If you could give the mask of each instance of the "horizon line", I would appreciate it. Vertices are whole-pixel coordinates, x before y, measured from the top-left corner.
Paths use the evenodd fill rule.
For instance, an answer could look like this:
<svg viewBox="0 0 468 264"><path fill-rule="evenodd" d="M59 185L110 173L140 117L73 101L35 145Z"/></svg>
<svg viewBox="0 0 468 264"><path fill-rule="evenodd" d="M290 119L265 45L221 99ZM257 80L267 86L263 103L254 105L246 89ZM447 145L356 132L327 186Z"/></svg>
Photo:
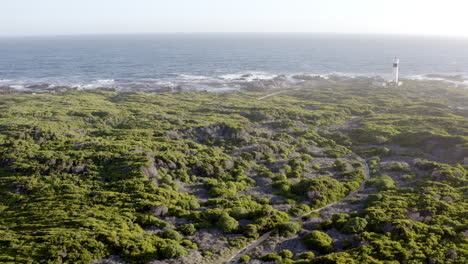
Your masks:
<svg viewBox="0 0 468 264"><path fill-rule="evenodd" d="M50 37L75 37L98 36L121 36L154 35L238 35L242 34L247 35L329 35L360 36L369 36L392 37L413 37L436 38L468 39L468 36L456 35L427 34L419 33L415 34L409 33L382 33L360 32L239 32L202 32L204 31L196 32L184 32L182 31L178 32L131 32L109 33L76 33L68 34L64 33L52 34L33 34L11 35L0 35L0 39L15 38L27 38Z"/></svg>

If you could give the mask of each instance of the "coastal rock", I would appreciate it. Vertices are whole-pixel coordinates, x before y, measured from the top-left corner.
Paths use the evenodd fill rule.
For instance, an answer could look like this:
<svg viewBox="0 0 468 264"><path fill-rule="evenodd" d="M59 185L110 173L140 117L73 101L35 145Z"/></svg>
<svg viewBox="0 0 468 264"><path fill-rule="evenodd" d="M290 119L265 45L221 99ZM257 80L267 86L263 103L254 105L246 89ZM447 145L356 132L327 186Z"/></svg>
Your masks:
<svg viewBox="0 0 468 264"><path fill-rule="evenodd" d="M8 86L0 86L0 95L11 94L15 93L17 90L15 88Z"/></svg>
<svg viewBox="0 0 468 264"><path fill-rule="evenodd" d="M293 79L301 81L318 81L323 80L323 77L316 75L296 75L291 77L293 78Z"/></svg>
<svg viewBox="0 0 468 264"><path fill-rule="evenodd" d="M26 88L31 89L36 89L41 90L48 89L50 86L50 84L44 83L42 84L36 84L27 86Z"/></svg>
<svg viewBox="0 0 468 264"><path fill-rule="evenodd" d="M142 168L142 172L145 176L149 180L154 184L157 185L157 182L156 177L158 176L158 172L154 164L150 164L152 165L143 166Z"/></svg>
<svg viewBox="0 0 468 264"><path fill-rule="evenodd" d="M47 90L50 92L64 92L70 90L76 90L76 88L74 88L67 86L56 86L52 87L49 87Z"/></svg>
<svg viewBox="0 0 468 264"><path fill-rule="evenodd" d="M76 174L80 174L84 172L86 168L86 165L78 165L76 166L72 166L71 171L72 173Z"/></svg>
<svg viewBox="0 0 468 264"><path fill-rule="evenodd" d="M150 211L153 216L163 216L167 214L168 212L168 207L163 205L159 206L155 206L151 207Z"/></svg>
<svg viewBox="0 0 468 264"><path fill-rule="evenodd" d="M223 167L225 170L229 170L233 169L235 165L234 161L230 160L224 160L223 163Z"/></svg>

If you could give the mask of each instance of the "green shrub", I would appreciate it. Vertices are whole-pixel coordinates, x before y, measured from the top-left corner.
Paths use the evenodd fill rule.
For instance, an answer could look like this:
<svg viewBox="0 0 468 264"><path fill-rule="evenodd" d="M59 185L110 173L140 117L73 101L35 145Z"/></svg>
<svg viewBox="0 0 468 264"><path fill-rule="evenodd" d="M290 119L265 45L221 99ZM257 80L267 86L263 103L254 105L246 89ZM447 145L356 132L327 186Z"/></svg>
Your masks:
<svg viewBox="0 0 468 264"><path fill-rule="evenodd" d="M283 193L287 193L289 192L291 187L294 183L292 181L288 180L279 180L281 181L276 181L271 184L274 187L278 189Z"/></svg>
<svg viewBox="0 0 468 264"><path fill-rule="evenodd" d="M334 253L319 257L310 262L312 264L356 264L363 263L362 261L361 261L355 257L345 252L346 253ZM366 256L366 262L363 262L365 263L383 263L383 262L375 260L375 259L369 256Z"/></svg>
<svg viewBox="0 0 468 264"><path fill-rule="evenodd" d="M263 261L276 261L280 262L282 261L282 257L278 255L273 253L268 253L270 254L265 255L260 258Z"/></svg>
<svg viewBox="0 0 468 264"><path fill-rule="evenodd" d="M338 213L333 215L331 221L332 219L332 224L334 228L340 229L347 223L349 219L349 215L341 213Z"/></svg>
<svg viewBox="0 0 468 264"><path fill-rule="evenodd" d="M318 231L315 230L305 235L304 239L304 243L311 249L317 250L318 251L322 253L329 253L333 251L333 249L332 242L333 242L332 238L325 233Z"/></svg>
<svg viewBox="0 0 468 264"><path fill-rule="evenodd" d="M291 166L290 166L286 164L285 164L281 167L280 171L284 172L284 174L287 174L292 171L292 170Z"/></svg>
<svg viewBox="0 0 468 264"><path fill-rule="evenodd" d="M248 255L244 255L240 257L239 261L242 262L247 262L251 260L251 257Z"/></svg>
<svg viewBox="0 0 468 264"><path fill-rule="evenodd" d="M308 251L309 252L303 252L298 255L298 259L305 259L309 260L314 258L315 256L316 255L312 252Z"/></svg>
<svg viewBox="0 0 468 264"><path fill-rule="evenodd" d="M348 163L341 160L336 159L333 165L333 166L335 169L341 172L343 172L347 171L348 167Z"/></svg>
<svg viewBox="0 0 468 264"><path fill-rule="evenodd" d="M258 226L254 224L249 224L244 227L242 233L245 235L243 236L251 237L255 238L259 236L258 231Z"/></svg>
<svg viewBox="0 0 468 264"><path fill-rule="evenodd" d="M276 181L285 181L289 179L287 177L286 174L283 173L279 173L274 179Z"/></svg>
<svg viewBox="0 0 468 264"><path fill-rule="evenodd" d="M310 264L310 260L306 259L300 259L298 260L297 260L293 263L296 264Z"/></svg>
<svg viewBox="0 0 468 264"><path fill-rule="evenodd" d="M184 240L181 242L181 246L182 244L183 246L197 250L198 250L198 245L195 243L189 240Z"/></svg>
<svg viewBox="0 0 468 264"><path fill-rule="evenodd" d="M301 178L302 170L298 169L295 169L293 170L288 173L287 174L287 178Z"/></svg>
<svg viewBox="0 0 468 264"><path fill-rule="evenodd" d="M314 178L302 180L302 181L291 186L291 192L298 195L305 196L311 201L311 207L316 208L330 203L345 197L349 190L343 183L331 177L327 176L319 176Z"/></svg>
<svg viewBox="0 0 468 264"><path fill-rule="evenodd" d="M284 222L286 223L279 224L278 227L278 233L282 236L286 237L290 237L296 234L301 228L301 224L298 222Z"/></svg>
<svg viewBox="0 0 468 264"><path fill-rule="evenodd" d="M395 183L391 177L387 175L384 174L370 179L368 180L367 185L373 186L377 188L378 190L382 191L391 189L395 188Z"/></svg>
<svg viewBox="0 0 468 264"><path fill-rule="evenodd" d="M221 229L224 233L231 233L237 230L237 229L239 225L236 219L232 217L227 214L222 214L218 221L217 220L216 226Z"/></svg>
<svg viewBox="0 0 468 264"><path fill-rule="evenodd" d="M311 155L307 154L302 154L301 157L302 160L306 162L310 162L314 159Z"/></svg>
<svg viewBox="0 0 468 264"><path fill-rule="evenodd" d="M360 198L349 198L348 200L347 198L347 202L350 204L358 204L362 201L361 200Z"/></svg>
<svg viewBox="0 0 468 264"><path fill-rule="evenodd" d="M246 152L242 152L241 155L242 158L247 161L250 161L254 159L254 155L253 157L252 153Z"/></svg>
<svg viewBox="0 0 468 264"><path fill-rule="evenodd" d="M292 259L294 255L290 250L283 250L278 254L284 259Z"/></svg>
<svg viewBox="0 0 468 264"><path fill-rule="evenodd" d="M160 236L163 238L175 240L175 241L179 241L183 239L184 238L181 234L176 231L172 229L168 229L160 233Z"/></svg>
<svg viewBox="0 0 468 264"><path fill-rule="evenodd" d="M333 228L334 224L333 226L333 221L331 219L327 219L323 221L317 225L317 229L328 230L332 228Z"/></svg>
<svg viewBox="0 0 468 264"><path fill-rule="evenodd" d="M136 222L142 226L144 227L149 226L155 226L160 228L164 228L169 227L169 223L165 222L154 216L149 214L139 214L138 213Z"/></svg>
<svg viewBox="0 0 468 264"><path fill-rule="evenodd" d="M177 226L177 230L181 232L185 235L190 236L194 235L197 230L193 224L184 224L186 225L182 225L178 227Z"/></svg>
<svg viewBox="0 0 468 264"><path fill-rule="evenodd" d="M301 204L297 206L290 209L289 212L291 215L296 216L300 216L305 214L311 211L311 208L307 205L305 204Z"/></svg>
<svg viewBox="0 0 468 264"><path fill-rule="evenodd" d="M276 175L267 168L265 167L259 167L257 170L258 176L263 177L270 178L274 178L275 176Z"/></svg>
<svg viewBox="0 0 468 264"><path fill-rule="evenodd" d="M236 219L242 219L248 217L249 213L249 212L246 208L238 206L239 207L234 207L231 212L230 215Z"/></svg>
<svg viewBox="0 0 468 264"><path fill-rule="evenodd" d="M401 179L404 181L411 181L415 179L416 178L416 174L412 173L410 174L406 174L401 176Z"/></svg>
<svg viewBox="0 0 468 264"><path fill-rule="evenodd" d="M270 204L270 199L266 197L257 197L256 200L258 203L266 205L266 204Z"/></svg>
<svg viewBox="0 0 468 264"><path fill-rule="evenodd" d="M188 253L186 249L180 245L178 244L172 244L165 246L161 251L163 258L168 259L172 258L176 258L187 254Z"/></svg>
<svg viewBox="0 0 468 264"><path fill-rule="evenodd" d="M357 217L350 219L344 226L342 230L345 233L351 234L352 233L358 233L364 231L368 223L366 219L358 217Z"/></svg>
<svg viewBox="0 0 468 264"><path fill-rule="evenodd" d="M230 246L233 247L237 248L241 248L246 245L248 244L249 239L245 237L241 236L237 237L233 237L228 240Z"/></svg>
<svg viewBox="0 0 468 264"><path fill-rule="evenodd" d="M367 207L369 206L372 205L372 203L379 201L383 198L382 194L370 194L365 201L366 208Z"/></svg>

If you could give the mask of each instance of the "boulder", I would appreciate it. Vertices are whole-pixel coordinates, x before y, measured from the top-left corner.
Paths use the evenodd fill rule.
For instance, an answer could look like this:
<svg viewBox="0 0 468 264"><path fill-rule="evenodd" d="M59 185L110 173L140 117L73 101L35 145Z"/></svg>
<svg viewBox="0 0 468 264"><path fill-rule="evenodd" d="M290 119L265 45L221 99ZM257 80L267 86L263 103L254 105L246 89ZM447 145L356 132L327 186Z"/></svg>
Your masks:
<svg viewBox="0 0 468 264"><path fill-rule="evenodd" d="M44 83L42 84L36 84L27 86L26 88L31 89L37 89L41 90L46 89L50 87L50 84Z"/></svg>
<svg viewBox="0 0 468 264"><path fill-rule="evenodd" d="M14 87L6 86L0 86L0 95L8 94L12 94L15 93L16 89L12 88Z"/></svg>
<svg viewBox="0 0 468 264"><path fill-rule="evenodd" d="M151 207L150 211L152 215L157 217L159 216L163 216L167 214L168 212L168 207L163 205L159 205L161 206L155 206Z"/></svg>
<svg viewBox="0 0 468 264"><path fill-rule="evenodd" d="M76 166L72 166L71 168L71 172L75 174L80 174L84 172L86 168L86 165L78 165Z"/></svg>

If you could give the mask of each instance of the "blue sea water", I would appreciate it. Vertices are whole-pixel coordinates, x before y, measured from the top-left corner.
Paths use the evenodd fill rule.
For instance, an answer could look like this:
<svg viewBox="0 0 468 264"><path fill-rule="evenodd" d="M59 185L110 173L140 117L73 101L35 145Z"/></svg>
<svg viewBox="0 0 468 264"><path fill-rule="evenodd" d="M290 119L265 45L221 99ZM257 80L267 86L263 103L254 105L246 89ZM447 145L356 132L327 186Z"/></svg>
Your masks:
<svg viewBox="0 0 468 264"><path fill-rule="evenodd" d="M242 82L271 79L278 75L291 76L299 74L319 75L338 74L346 75L387 76L391 73L393 56L401 57L401 74L408 78L421 78L428 74L461 75L468 76L468 39L428 37L313 34L156 34L148 35L69 36L51 37L0 38L0 86L10 86L20 88L43 83L72 86L81 88L110 87L130 89L142 89L156 87L169 87L197 85L225 89L238 86Z"/></svg>

